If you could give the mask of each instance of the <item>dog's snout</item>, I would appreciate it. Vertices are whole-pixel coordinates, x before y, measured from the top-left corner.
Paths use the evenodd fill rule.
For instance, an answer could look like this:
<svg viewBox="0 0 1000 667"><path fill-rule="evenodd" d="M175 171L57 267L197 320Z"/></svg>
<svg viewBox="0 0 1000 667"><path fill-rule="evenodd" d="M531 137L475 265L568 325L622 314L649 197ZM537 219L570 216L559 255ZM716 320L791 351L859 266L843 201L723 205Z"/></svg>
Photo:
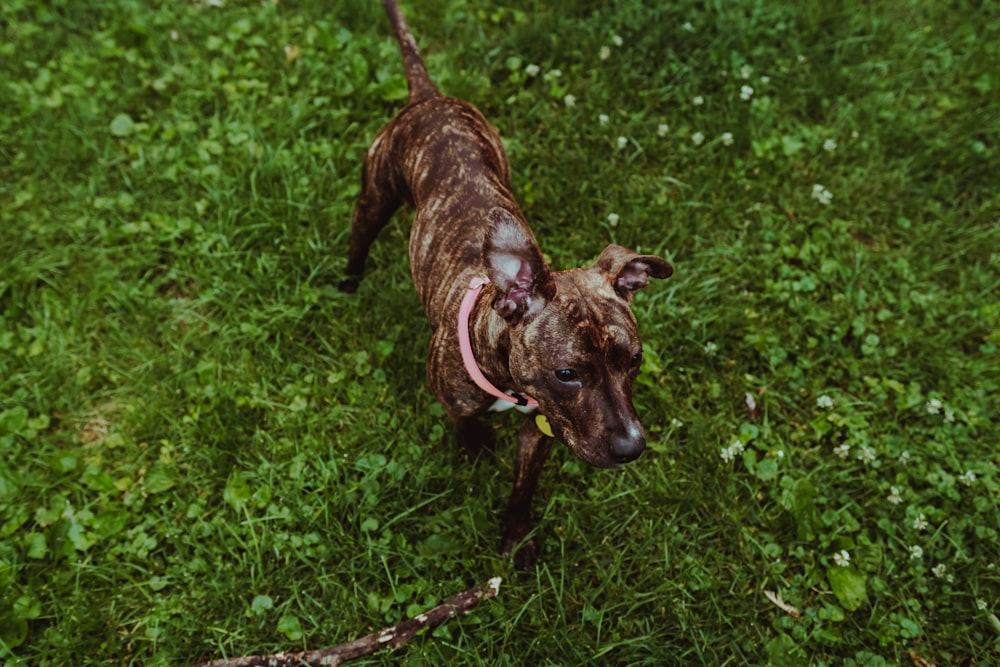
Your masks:
<svg viewBox="0 0 1000 667"><path fill-rule="evenodd" d="M641 434L623 434L612 437L611 444L611 452L612 456L616 462L622 464L630 462L638 458L644 452L646 445L645 437Z"/></svg>

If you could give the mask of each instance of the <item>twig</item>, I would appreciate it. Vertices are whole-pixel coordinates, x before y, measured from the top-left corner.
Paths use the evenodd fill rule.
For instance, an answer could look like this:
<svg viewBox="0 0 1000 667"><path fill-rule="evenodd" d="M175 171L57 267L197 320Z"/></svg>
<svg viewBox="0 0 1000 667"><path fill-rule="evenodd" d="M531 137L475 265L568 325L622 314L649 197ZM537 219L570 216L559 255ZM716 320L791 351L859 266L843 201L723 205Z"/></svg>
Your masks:
<svg viewBox="0 0 1000 667"><path fill-rule="evenodd" d="M781 594L769 590L765 590L764 593L768 600L796 619L800 617L801 613L798 609L790 605L783 600Z"/></svg>
<svg viewBox="0 0 1000 667"><path fill-rule="evenodd" d="M410 640L422 631L435 628L450 618L467 613L481 602L497 595L501 581L501 577L496 577L483 584L460 594L428 611L389 627L355 640L329 648L304 652L246 656L214 660L197 664L192 667L287 667L318 666L335 667L345 661L371 653L383 647L396 647Z"/></svg>
<svg viewBox="0 0 1000 667"><path fill-rule="evenodd" d="M910 651L910 657L914 664L914 667L936 667L936 665L921 658L915 651Z"/></svg>

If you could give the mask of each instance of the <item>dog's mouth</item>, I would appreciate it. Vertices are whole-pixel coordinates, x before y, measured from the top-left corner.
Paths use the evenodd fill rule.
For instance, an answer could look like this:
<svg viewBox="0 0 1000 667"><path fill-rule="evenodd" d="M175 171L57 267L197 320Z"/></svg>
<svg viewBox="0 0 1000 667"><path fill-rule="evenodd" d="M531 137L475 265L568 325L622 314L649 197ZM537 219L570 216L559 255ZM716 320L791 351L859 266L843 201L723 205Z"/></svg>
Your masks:
<svg viewBox="0 0 1000 667"><path fill-rule="evenodd" d="M538 422L543 420L555 438L564 443L578 459L590 465L600 468L617 468L640 458L646 449L646 440L644 430L637 419L623 419L612 427L599 424L590 424L581 429L572 421L567 422L564 415L553 409L551 414L546 415L548 420L536 415L536 423L544 434L545 430Z"/></svg>
<svg viewBox="0 0 1000 667"><path fill-rule="evenodd" d="M598 440L583 446L579 442L568 441L562 438L557 433L556 437L566 444L577 458L595 467L608 469L621 467L640 458L646 447L645 438L640 435L636 441L627 441L621 438L611 438Z"/></svg>

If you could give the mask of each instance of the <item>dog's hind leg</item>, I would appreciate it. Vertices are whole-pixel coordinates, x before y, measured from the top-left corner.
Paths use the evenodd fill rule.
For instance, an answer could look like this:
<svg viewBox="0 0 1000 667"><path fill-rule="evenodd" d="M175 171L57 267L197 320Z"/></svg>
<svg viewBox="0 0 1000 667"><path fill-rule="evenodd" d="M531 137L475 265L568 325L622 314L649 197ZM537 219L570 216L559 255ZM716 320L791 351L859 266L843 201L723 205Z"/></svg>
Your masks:
<svg viewBox="0 0 1000 667"><path fill-rule="evenodd" d="M381 137L378 137L371 147L362 167L362 188L353 213L345 279L339 285L342 292L356 292L372 243L403 203L403 199L392 185L383 170L384 165L378 159Z"/></svg>

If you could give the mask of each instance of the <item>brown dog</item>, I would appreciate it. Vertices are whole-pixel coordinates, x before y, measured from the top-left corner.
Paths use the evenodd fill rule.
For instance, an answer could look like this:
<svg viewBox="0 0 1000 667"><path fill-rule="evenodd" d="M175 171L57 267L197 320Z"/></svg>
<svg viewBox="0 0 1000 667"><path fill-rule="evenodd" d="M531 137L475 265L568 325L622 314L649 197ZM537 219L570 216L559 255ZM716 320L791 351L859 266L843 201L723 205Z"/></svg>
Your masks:
<svg viewBox="0 0 1000 667"><path fill-rule="evenodd" d="M458 426L460 440L474 450L492 445L493 431L478 420L488 411L518 405L531 414L520 427L514 487L504 522L503 553L508 553L528 536L531 523L531 500L554 437L562 441L581 459L598 467L612 467L637 459L645 449L645 435L631 401L631 386L641 363L641 345L629 303L635 291L647 285L649 277L667 278L673 270L661 257L640 254L610 244L591 267L564 271L550 271L511 191L509 165L498 133L471 103L442 96L430 80L415 43L395 0L383 2L401 49L411 101L380 131L368 151L362 169L362 188L353 217L345 290L355 289L373 240L403 203L416 208L409 249L411 271L433 331L427 370L431 390ZM538 551L530 541L519 550L515 562L522 568L534 562Z"/></svg>

